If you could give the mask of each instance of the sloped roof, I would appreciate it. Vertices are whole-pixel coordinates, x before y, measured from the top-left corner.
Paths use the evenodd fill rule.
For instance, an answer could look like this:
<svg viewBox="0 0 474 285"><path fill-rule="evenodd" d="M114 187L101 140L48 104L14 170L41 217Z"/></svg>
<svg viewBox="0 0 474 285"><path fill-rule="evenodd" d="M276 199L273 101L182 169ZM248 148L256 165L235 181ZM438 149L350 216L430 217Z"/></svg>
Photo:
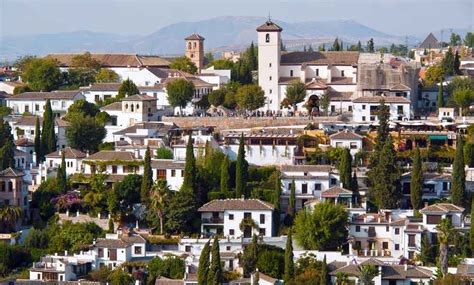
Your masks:
<svg viewBox="0 0 474 285"><path fill-rule="evenodd" d="M151 96L139 94L134 95L125 97L122 101L153 101L157 99Z"/></svg>
<svg viewBox="0 0 474 285"><path fill-rule="evenodd" d="M123 135L127 134L134 133L139 129L151 129L155 130L158 135L162 135L163 136L167 135L169 131L175 127L177 126L173 124L169 124L162 122L139 122L131 126L118 131L113 133L115 135Z"/></svg>
<svg viewBox="0 0 474 285"><path fill-rule="evenodd" d="M256 29L259 32L281 32L283 29L278 25L273 22L270 19Z"/></svg>
<svg viewBox="0 0 474 285"><path fill-rule="evenodd" d="M204 205L197 210L200 212L221 212L227 210L273 210L274 206L267 202L262 201L258 199L217 199L209 202Z"/></svg>
<svg viewBox="0 0 474 285"><path fill-rule="evenodd" d="M360 265L373 265L380 266L385 264L380 260L372 257L360 263Z"/></svg>
<svg viewBox="0 0 474 285"><path fill-rule="evenodd" d="M107 105L100 108L103 111L118 111L122 110L122 103L120 102L114 102L112 103Z"/></svg>
<svg viewBox="0 0 474 285"><path fill-rule="evenodd" d="M162 276L158 276L155 281L155 285L180 285L184 284L184 282L183 280L173 279L167 278Z"/></svg>
<svg viewBox="0 0 474 285"><path fill-rule="evenodd" d="M453 212L460 213L464 212L465 208L449 203L437 203L439 204L435 204L427 206L420 210L420 213L448 213Z"/></svg>
<svg viewBox="0 0 474 285"><path fill-rule="evenodd" d="M411 91L411 90L408 86L404 84L399 83L391 87L390 88L391 91Z"/></svg>
<svg viewBox="0 0 474 285"><path fill-rule="evenodd" d="M363 137L353 132L348 130L346 130L330 135L330 139L349 140L359 140L363 139Z"/></svg>
<svg viewBox="0 0 474 285"><path fill-rule="evenodd" d="M159 66L163 67L171 65L169 64L171 63L167 60L158 56L148 56L132 54L103 54L95 53L91 54L92 58L96 60L101 63L102 67L132 67L155 66ZM52 58L58 61L62 67L66 67L71 66L74 57L82 54L51 54L46 57Z"/></svg>
<svg viewBox="0 0 474 285"><path fill-rule="evenodd" d="M152 159L151 162L151 168L154 169L184 169L185 165L185 163L181 161L176 161L168 159Z"/></svg>
<svg viewBox="0 0 474 285"><path fill-rule="evenodd" d="M102 160L104 161L117 160L132 161L136 159L134 154L130 152L124 151L107 151L103 150L93 154L88 157L87 160Z"/></svg>
<svg viewBox="0 0 474 285"><path fill-rule="evenodd" d="M81 90L73 90L69 91L62 91L40 92L26 92L18 94L12 96L7 100L48 100L46 99L55 100L73 100L76 96L82 92Z"/></svg>
<svg viewBox="0 0 474 285"><path fill-rule="evenodd" d="M24 176L24 173L18 170L14 169L10 167L5 169L1 171L0 172L0 177L20 177Z"/></svg>
<svg viewBox="0 0 474 285"><path fill-rule="evenodd" d="M29 140L26 138L21 138L19 139L13 142L16 146L20 146L24 147L33 146L35 145L34 141L30 140Z"/></svg>
<svg viewBox="0 0 474 285"><path fill-rule="evenodd" d="M45 157L48 158L61 158L62 156L61 152L64 153L65 158L70 159L85 158L86 156L87 155L83 152L79 150L71 148L72 147L68 147L61 149L46 155Z"/></svg>
<svg viewBox="0 0 474 285"><path fill-rule="evenodd" d="M86 89L92 91L118 91L121 85L121 83L94 83L89 87L84 89Z"/></svg>
<svg viewBox="0 0 474 285"><path fill-rule="evenodd" d="M313 52L292 52L281 55L281 64L285 65L294 64L301 64L305 63L311 65L357 65L358 60L359 56L359 52L347 51L334 52L330 51L326 52L315 51Z"/></svg>
<svg viewBox="0 0 474 285"><path fill-rule="evenodd" d="M329 165L282 165L281 167L281 171L284 172L330 172L333 166Z"/></svg>
<svg viewBox="0 0 474 285"><path fill-rule="evenodd" d="M420 45L419 48L423 49L427 49L440 48L441 46L437 39L436 38L431 32Z"/></svg>
<svg viewBox="0 0 474 285"><path fill-rule="evenodd" d="M200 35L196 33L194 33L189 36L184 39L186 40L205 40L205 38Z"/></svg>
<svg viewBox="0 0 474 285"><path fill-rule="evenodd" d="M360 97L353 100L353 103L380 103L382 100L386 103L404 103L409 104L410 102L411 101L404 97L392 96L367 96L365 97Z"/></svg>
<svg viewBox="0 0 474 285"><path fill-rule="evenodd" d="M341 195L351 195L353 194L352 191L348 190L338 186L334 186L330 188L321 192L321 197L324 198L335 198L340 196Z"/></svg>

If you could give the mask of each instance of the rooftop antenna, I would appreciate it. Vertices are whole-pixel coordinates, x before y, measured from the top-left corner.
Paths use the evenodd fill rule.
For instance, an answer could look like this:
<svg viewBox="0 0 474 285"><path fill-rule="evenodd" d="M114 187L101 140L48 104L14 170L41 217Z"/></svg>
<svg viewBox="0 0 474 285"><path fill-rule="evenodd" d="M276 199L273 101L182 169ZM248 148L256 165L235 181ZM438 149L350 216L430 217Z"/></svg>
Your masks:
<svg viewBox="0 0 474 285"><path fill-rule="evenodd" d="M268 22L271 22L271 15L269 10L268 17Z"/></svg>

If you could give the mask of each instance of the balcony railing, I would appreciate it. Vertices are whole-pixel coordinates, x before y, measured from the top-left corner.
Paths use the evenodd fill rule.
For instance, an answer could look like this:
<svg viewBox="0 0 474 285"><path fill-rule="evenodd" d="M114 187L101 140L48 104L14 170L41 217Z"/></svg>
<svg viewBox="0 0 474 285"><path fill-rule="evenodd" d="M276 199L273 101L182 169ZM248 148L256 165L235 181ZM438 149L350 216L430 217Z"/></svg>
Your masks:
<svg viewBox="0 0 474 285"><path fill-rule="evenodd" d="M358 250L357 253L358 256L365 256L370 257L368 256L379 257L386 257L391 256L391 251L389 250L385 250L381 249L377 250L371 250L365 249L367 250Z"/></svg>
<svg viewBox="0 0 474 285"><path fill-rule="evenodd" d="M224 223L224 219L222 218L216 218L212 217L214 218L204 218L202 219L202 223L213 224L220 224Z"/></svg>

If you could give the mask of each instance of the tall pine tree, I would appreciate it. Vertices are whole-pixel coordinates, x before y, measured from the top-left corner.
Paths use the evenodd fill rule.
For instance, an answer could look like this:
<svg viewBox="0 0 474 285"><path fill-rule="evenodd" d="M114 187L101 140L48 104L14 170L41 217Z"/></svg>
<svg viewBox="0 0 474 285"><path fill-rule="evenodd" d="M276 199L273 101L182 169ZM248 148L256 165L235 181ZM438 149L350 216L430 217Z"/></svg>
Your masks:
<svg viewBox="0 0 474 285"><path fill-rule="evenodd" d="M62 192L66 193L68 190L67 177L66 170L65 155L64 150L61 150L61 163L57 170L57 174L56 179L57 177L57 183L58 189Z"/></svg>
<svg viewBox="0 0 474 285"><path fill-rule="evenodd" d="M10 126L7 122L2 119L4 118L0 116L0 171L9 167L14 167L14 151L15 147L13 141L13 133Z"/></svg>
<svg viewBox="0 0 474 285"><path fill-rule="evenodd" d="M422 207L422 198L423 184L423 180L422 163L421 158L420 151L418 147L416 147L414 156L413 161L413 166L411 176L410 189L410 193L411 203L414 210L417 211Z"/></svg>
<svg viewBox="0 0 474 285"><path fill-rule="evenodd" d="M440 81L438 89L437 102L438 108L443 107L444 107L444 95L443 86L443 82L441 79L441 83Z"/></svg>
<svg viewBox="0 0 474 285"><path fill-rule="evenodd" d="M295 217L296 211L296 194L295 183L294 179L291 183L290 188L290 194L287 212L288 216L289 216L293 219Z"/></svg>
<svg viewBox="0 0 474 285"><path fill-rule="evenodd" d="M231 187L231 177L229 171L230 165L230 161L227 155L225 157L221 164L220 181L220 187L222 192L229 192Z"/></svg>
<svg viewBox="0 0 474 285"><path fill-rule="evenodd" d="M198 281L198 285L206 285L207 283L209 270L210 262L209 258L210 254L210 242L208 241L204 246L201 252L199 260L197 276Z"/></svg>
<svg viewBox="0 0 474 285"><path fill-rule="evenodd" d="M238 152L236 165L235 186L235 194L236 198L240 198L241 196L246 194L247 174L248 168L248 164L245 158L245 154L244 137L242 133L240 140Z"/></svg>
<svg viewBox="0 0 474 285"><path fill-rule="evenodd" d="M291 227L288 231L287 241L286 243L284 261L284 274L283 278L286 285L288 283L293 279L294 275L294 266L293 253L292 236Z"/></svg>
<svg viewBox="0 0 474 285"><path fill-rule="evenodd" d="M183 191L187 191L191 193L193 193L194 189L196 185L196 174L197 176L196 162L194 154L193 139L190 133L189 135L186 150L186 154L184 174L184 178L183 183L180 190Z"/></svg>
<svg viewBox="0 0 474 285"><path fill-rule="evenodd" d="M42 151L41 151L43 158L47 154L56 151L56 145L55 124L54 115L52 111L50 100L48 99L46 102L45 109L43 117L43 121L41 139L41 145Z"/></svg>
<svg viewBox="0 0 474 285"><path fill-rule="evenodd" d="M280 203L281 195L281 186L280 173L277 169L274 175L274 192L272 196L272 202L275 208L273 217L274 219L275 234L278 234L280 226L280 219L281 207Z"/></svg>
<svg viewBox="0 0 474 285"><path fill-rule="evenodd" d="M36 165L38 166L41 161L43 160L41 150L41 134L39 117L37 116L36 115L35 124L35 130L34 145L35 155Z"/></svg>
<svg viewBox="0 0 474 285"><path fill-rule="evenodd" d="M243 256L242 259L242 264L244 275L245 276L247 277L256 270L256 266L258 257L258 240L256 235L254 234L251 242L244 250Z"/></svg>
<svg viewBox="0 0 474 285"><path fill-rule="evenodd" d="M344 188L349 189L351 188L351 184L352 162L352 157L348 148L344 148L343 151L341 159L339 164L339 168L340 180L343 185Z"/></svg>
<svg viewBox="0 0 474 285"><path fill-rule="evenodd" d="M323 262L321 266L320 279L320 285L327 285L328 283L328 277L327 266L326 255L324 255Z"/></svg>
<svg viewBox="0 0 474 285"><path fill-rule="evenodd" d="M219 241L217 236L215 236L214 239L212 246L211 253L211 260L208 275L207 284L210 285L220 285L222 281L222 271L220 258Z"/></svg>
<svg viewBox="0 0 474 285"><path fill-rule="evenodd" d="M360 203L360 198L358 180L357 175L355 169L354 171L351 180L351 185L350 189L353 193L352 198L353 196L353 202L356 206L357 205Z"/></svg>
<svg viewBox="0 0 474 285"><path fill-rule="evenodd" d="M140 196L141 194L141 200L144 205L148 204L149 198L149 193L151 188L153 184L153 176L151 166L151 158L150 149L148 146L144 157L144 170L141 185Z"/></svg>
<svg viewBox="0 0 474 285"><path fill-rule="evenodd" d="M466 182L465 169L463 149L463 139L461 135L458 135L457 140L456 152L453 164L453 169L451 186L451 190L452 202L456 205L460 206L464 206L464 199L466 198L465 193L466 189Z"/></svg>

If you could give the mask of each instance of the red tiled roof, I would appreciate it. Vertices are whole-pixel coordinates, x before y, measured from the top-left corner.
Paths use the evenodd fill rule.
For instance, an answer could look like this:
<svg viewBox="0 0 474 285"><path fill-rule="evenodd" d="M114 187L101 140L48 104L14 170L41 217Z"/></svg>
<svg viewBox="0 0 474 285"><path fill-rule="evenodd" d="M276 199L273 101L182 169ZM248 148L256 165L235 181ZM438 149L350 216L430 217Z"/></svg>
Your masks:
<svg viewBox="0 0 474 285"><path fill-rule="evenodd" d="M283 29L281 27L270 20L267 21L256 29L259 32L274 32L272 31L281 32Z"/></svg>
<svg viewBox="0 0 474 285"><path fill-rule="evenodd" d="M273 210L274 208L273 204L256 199L227 199L223 200L219 199L217 200L213 200L207 203L198 209L199 212L221 212L227 210Z"/></svg>
<svg viewBox="0 0 474 285"><path fill-rule="evenodd" d="M359 140L363 139L363 137L351 131L346 130L344 131L343 131L330 135L330 139L349 140Z"/></svg>

